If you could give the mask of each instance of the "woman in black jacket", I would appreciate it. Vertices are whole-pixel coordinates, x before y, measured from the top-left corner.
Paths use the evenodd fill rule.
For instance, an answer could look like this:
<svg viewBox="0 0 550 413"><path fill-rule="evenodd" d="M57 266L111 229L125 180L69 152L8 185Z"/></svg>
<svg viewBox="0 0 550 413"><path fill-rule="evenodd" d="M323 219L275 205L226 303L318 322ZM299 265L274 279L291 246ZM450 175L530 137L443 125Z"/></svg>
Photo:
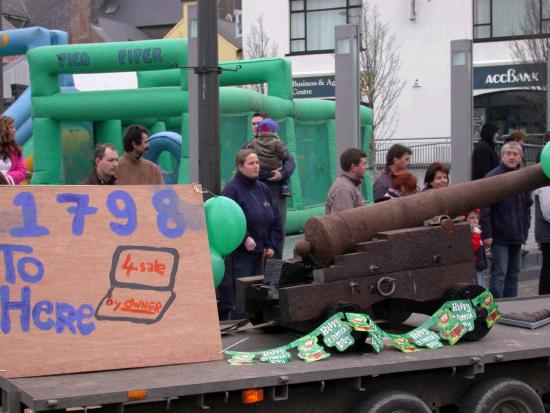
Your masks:
<svg viewBox="0 0 550 413"><path fill-rule="evenodd" d="M257 275L263 273L262 262L264 258L272 258L280 247L282 238L281 222L277 207L273 202L269 188L258 179L260 168L258 157L254 151L249 149L239 150L236 159L237 173L223 190L222 195L230 198L237 202L244 212L247 226L243 241L231 255L226 258L226 270L224 278L218 288L220 319L228 319L243 318L247 315L235 312L236 295L235 278Z"/></svg>
<svg viewBox="0 0 550 413"><path fill-rule="evenodd" d="M472 180L484 178L487 173L495 168L499 165L500 161L495 149L496 141L500 135L497 127L490 123L485 123L482 127L480 133L480 139L475 146L472 155Z"/></svg>

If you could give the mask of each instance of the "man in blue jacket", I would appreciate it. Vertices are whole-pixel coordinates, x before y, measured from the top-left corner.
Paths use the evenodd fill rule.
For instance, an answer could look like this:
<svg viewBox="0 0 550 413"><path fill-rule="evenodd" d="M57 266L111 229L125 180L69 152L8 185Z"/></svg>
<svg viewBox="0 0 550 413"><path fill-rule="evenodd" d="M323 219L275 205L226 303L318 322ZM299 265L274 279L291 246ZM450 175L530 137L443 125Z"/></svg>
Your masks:
<svg viewBox="0 0 550 413"><path fill-rule="evenodd" d="M491 266L490 291L495 298L508 297L516 297L518 290L518 279L521 263L521 248L527 237L530 220L530 208L532 204L530 193L526 192L503 199L498 202L489 205L481 210L480 220L483 243L487 248L491 248L493 260ZM509 142L501 148L501 163L495 168L487 173L486 177L494 176L516 170L520 167L523 154L521 146L515 142Z"/></svg>

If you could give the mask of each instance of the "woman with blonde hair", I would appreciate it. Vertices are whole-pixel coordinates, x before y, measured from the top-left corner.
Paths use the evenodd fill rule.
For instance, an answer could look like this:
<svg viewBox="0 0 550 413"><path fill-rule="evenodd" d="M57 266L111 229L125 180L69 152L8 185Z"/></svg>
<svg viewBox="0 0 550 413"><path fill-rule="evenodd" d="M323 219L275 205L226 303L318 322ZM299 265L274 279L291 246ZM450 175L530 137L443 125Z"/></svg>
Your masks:
<svg viewBox="0 0 550 413"><path fill-rule="evenodd" d="M21 148L17 143L15 139L16 128L13 118L8 116L0 116L0 172L7 183L11 185L18 185L26 178L26 169L23 154Z"/></svg>
<svg viewBox="0 0 550 413"><path fill-rule="evenodd" d="M239 150L236 159L237 173L225 187L221 195L231 198L242 208L246 219L246 233L241 243L233 253L226 258L226 270L225 275L218 289L219 301L218 305L219 315L222 320L244 318L248 316L236 309L236 278L263 274L263 260L273 257L280 247L283 234L278 208L274 203L269 188L259 180L260 163L256 152L250 149Z"/></svg>

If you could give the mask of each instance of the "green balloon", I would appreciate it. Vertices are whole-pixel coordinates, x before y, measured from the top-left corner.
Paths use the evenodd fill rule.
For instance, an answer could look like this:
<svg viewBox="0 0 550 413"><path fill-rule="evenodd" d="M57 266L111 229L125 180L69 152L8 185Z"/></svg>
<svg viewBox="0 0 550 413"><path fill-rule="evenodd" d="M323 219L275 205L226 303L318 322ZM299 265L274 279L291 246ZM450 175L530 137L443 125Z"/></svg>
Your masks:
<svg viewBox="0 0 550 413"><path fill-rule="evenodd" d="M229 198L222 196L218 196L208 200L204 203L208 236L210 247L216 250L221 256L225 256L229 254L239 246L243 240L246 230L246 218L241 208L236 202Z"/></svg>
<svg viewBox="0 0 550 413"><path fill-rule="evenodd" d="M225 268L224 264L224 260L218 252L210 247L211 261L212 271L213 273L214 287L217 288L221 282L224 276Z"/></svg>
<svg viewBox="0 0 550 413"><path fill-rule="evenodd" d="M541 154L541 159L540 161L543 171L547 178L550 178L550 143L546 143L544 147Z"/></svg>

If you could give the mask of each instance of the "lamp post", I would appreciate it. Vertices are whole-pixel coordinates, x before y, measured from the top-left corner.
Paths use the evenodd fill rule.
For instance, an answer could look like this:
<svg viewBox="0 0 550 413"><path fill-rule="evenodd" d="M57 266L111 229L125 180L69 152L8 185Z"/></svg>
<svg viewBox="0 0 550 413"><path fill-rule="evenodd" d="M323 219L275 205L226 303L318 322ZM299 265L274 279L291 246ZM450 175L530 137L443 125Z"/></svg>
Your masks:
<svg viewBox="0 0 550 413"><path fill-rule="evenodd" d="M189 143L190 177L192 182L200 182L204 188L216 194L220 192L220 152L219 129L219 86L217 30L217 0L199 0L196 5L188 7L189 19L188 31L189 47L189 65L196 68L189 73Z"/></svg>
<svg viewBox="0 0 550 413"><path fill-rule="evenodd" d="M472 132L472 40L453 40L451 43L451 153L452 169L451 180L453 184L470 181L471 175Z"/></svg>
<svg viewBox="0 0 550 413"><path fill-rule="evenodd" d="M335 77L336 85L335 89L336 105L336 150L338 159L343 151L350 147L361 148L359 109L360 104L359 89L359 30L357 25L353 24L348 24L335 27Z"/></svg>

